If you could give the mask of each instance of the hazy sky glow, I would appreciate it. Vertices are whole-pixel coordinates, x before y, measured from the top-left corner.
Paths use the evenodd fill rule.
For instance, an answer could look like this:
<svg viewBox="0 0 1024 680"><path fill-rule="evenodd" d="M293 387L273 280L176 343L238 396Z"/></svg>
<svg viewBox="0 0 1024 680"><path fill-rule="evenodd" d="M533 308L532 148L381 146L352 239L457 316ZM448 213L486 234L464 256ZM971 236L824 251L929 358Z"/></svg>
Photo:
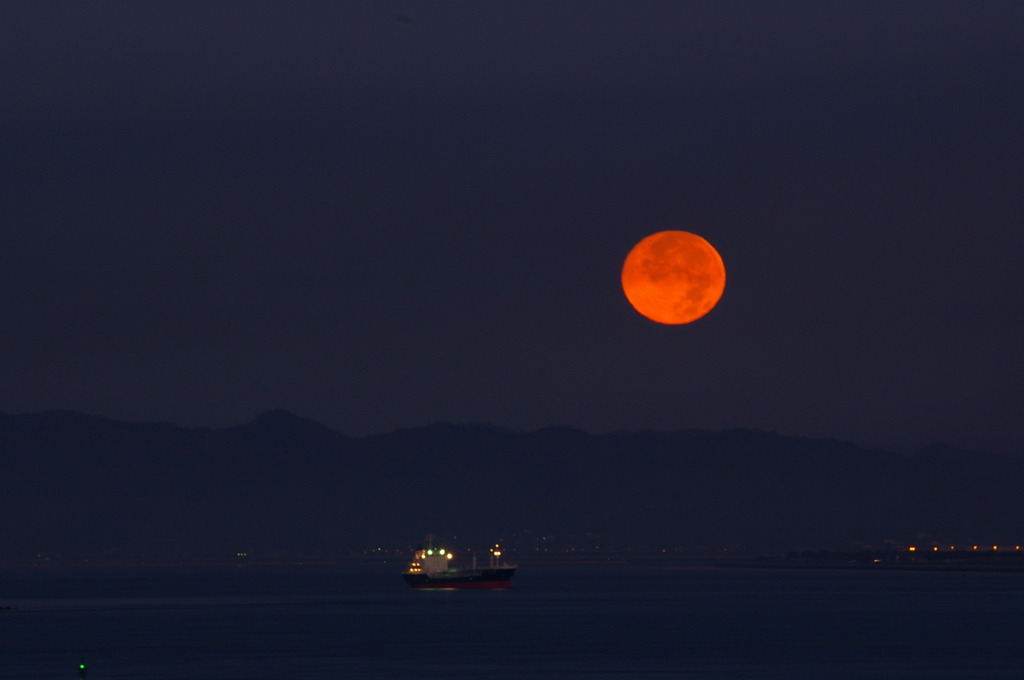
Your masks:
<svg viewBox="0 0 1024 680"><path fill-rule="evenodd" d="M117 418L218 426L238 424L280 406L354 436L437 421L480 422L529 429L561 423L589 430L753 427L895 447L989 439L1023 440L1024 202L1024 5L1018 2L434 2L430 3L18 2L0 3L0 321L0 410L21 413L62 407ZM707 238L722 255L730 279L719 306L695 324L666 328L635 314L618 286L622 260L643 235L666 229L690 230Z"/></svg>

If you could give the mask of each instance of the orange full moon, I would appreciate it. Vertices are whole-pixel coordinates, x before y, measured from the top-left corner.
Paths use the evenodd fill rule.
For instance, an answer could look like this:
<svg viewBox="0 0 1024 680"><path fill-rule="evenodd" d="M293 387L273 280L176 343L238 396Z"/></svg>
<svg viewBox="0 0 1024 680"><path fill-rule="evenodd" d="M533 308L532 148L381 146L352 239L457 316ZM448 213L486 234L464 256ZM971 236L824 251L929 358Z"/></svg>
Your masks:
<svg viewBox="0 0 1024 680"><path fill-rule="evenodd" d="M663 231L646 236L632 248L624 263L621 276L623 290L628 300L639 313L655 322L672 325L689 323L702 317L714 307L722 296L725 285L725 266L719 253L703 237L684 231Z"/></svg>

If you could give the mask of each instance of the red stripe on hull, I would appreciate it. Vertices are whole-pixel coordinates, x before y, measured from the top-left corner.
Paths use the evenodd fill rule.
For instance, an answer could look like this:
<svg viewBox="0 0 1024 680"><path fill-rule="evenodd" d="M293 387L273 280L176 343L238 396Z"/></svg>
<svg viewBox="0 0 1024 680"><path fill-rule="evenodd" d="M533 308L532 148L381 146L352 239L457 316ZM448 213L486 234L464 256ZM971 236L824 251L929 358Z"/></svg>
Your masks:
<svg viewBox="0 0 1024 680"><path fill-rule="evenodd" d="M471 581L450 583L434 582L412 585L413 589L511 589L513 586L511 581Z"/></svg>

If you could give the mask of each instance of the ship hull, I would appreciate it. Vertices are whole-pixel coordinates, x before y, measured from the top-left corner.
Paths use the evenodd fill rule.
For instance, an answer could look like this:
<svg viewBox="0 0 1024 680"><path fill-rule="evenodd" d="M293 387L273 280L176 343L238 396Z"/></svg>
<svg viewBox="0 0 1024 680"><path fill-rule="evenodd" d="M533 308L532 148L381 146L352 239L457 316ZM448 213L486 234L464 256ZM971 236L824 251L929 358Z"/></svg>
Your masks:
<svg viewBox="0 0 1024 680"><path fill-rule="evenodd" d="M422 572L416 573L404 573L403 578L409 586L415 589L512 589L511 579L515 571L515 567L499 567L474 570L450 570L430 575Z"/></svg>

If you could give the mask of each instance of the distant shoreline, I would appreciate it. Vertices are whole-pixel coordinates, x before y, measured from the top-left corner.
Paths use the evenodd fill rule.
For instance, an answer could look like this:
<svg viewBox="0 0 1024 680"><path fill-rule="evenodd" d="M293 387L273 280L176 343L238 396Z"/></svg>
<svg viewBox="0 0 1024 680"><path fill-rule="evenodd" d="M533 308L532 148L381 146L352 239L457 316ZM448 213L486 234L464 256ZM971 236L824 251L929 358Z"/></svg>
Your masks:
<svg viewBox="0 0 1024 680"><path fill-rule="evenodd" d="M924 550L908 549L900 550L846 552L828 551L808 551L790 552L785 557L771 558L761 557L721 561L716 566L728 568L811 569L831 569L905 571L1024 572L1024 552L1016 548L1007 550L992 549L988 550Z"/></svg>
<svg viewBox="0 0 1024 680"><path fill-rule="evenodd" d="M720 568L741 569L807 569L900 571L1024 572L1024 552L1018 549L992 550L934 550L911 551L905 548L900 550L842 552L825 550L805 550L773 555L739 554L724 550L708 550L688 552L664 551L583 551L552 552L512 551L507 554L509 560L524 566L551 567L646 567L664 569ZM404 565L407 559L403 554L376 554L310 558L295 556L265 558L169 560L163 559L26 558L0 561L0 568L24 570L177 569L349 569L392 570Z"/></svg>
<svg viewBox="0 0 1024 680"><path fill-rule="evenodd" d="M239 559L184 559L180 560L133 558L33 558L0 560L0 568L33 570L68 569L124 569L277 568L347 568L360 567L389 569L405 565L409 557L403 553L387 554L307 558L295 556L286 556L262 559L251 557ZM624 566L662 566L667 568L712 567L730 553L726 551L685 553L665 552L594 551L536 552L527 550L506 553L509 561L524 565L563 566Z"/></svg>

